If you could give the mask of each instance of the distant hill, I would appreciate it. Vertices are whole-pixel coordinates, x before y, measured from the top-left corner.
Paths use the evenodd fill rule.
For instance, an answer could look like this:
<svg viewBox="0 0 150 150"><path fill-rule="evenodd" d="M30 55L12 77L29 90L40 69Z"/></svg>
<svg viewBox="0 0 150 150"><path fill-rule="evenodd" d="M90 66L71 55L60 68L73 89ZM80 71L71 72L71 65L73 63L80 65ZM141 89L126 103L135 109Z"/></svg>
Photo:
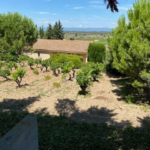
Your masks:
<svg viewBox="0 0 150 150"><path fill-rule="evenodd" d="M64 31L78 31L83 32L81 31L85 32L89 32L92 31L90 32L94 31L97 32L102 31L109 32L113 29L109 28L105 27L106 28L77 28L73 27L67 28L69 27L64 27ZM47 28L48 27L44 27L45 32Z"/></svg>
<svg viewBox="0 0 150 150"><path fill-rule="evenodd" d="M107 28L73 28L75 27L69 28L65 28L64 26L64 31L83 31L88 32L92 31L90 32L94 31L98 31L96 32L101 31L105 31L109 32L113 29L109 28L105 27Z"/></svg>

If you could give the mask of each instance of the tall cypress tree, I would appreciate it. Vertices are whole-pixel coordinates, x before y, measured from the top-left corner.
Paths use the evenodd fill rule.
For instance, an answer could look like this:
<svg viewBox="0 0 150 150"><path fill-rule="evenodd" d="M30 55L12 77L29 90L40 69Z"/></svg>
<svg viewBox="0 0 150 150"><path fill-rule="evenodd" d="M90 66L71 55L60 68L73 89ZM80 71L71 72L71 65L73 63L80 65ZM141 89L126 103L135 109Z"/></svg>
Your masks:
<svg viewBox="0 0 150 150"><path fill-rule="evenodd" d="M49 25L46 32L46 38L49 39L54 39L54 35L52 25L50 23Z"/></svg>
<svg viewBox="0 0 150 150"><path fill-rule="evenodd" d="M42 28L41 26L39 30L40 38L43 39L44 37L44 28L42 24Z"/></svg>
<svg viewBox="0 0 150 150"><path fill-rule="evenodd" d="M54 37L54 39L59 39L59 27L57 22L56 21L53 29Z"/></svg>
<svg viewBox="0 0 150 150"><path fill-rule="evenodd" d="M59 19L58 24L59 31L58 34L58 39L59 39L63 40L64 38L64 34L62 25Z"/></svg>

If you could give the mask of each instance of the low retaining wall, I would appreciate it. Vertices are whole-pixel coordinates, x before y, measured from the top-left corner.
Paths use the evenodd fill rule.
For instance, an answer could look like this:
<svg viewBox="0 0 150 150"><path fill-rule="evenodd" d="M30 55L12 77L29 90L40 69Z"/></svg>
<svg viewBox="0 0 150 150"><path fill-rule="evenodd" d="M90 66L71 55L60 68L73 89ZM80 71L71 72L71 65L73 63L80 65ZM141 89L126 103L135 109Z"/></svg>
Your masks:
<svg viewBox="0 0 150 150"><path fill-rule="evenodd" d="M38 150L38 131L37 122L37 118L36 116L32 116L28 115L22 120L12 129L1 139L0 140L0 150Z"/></svg>

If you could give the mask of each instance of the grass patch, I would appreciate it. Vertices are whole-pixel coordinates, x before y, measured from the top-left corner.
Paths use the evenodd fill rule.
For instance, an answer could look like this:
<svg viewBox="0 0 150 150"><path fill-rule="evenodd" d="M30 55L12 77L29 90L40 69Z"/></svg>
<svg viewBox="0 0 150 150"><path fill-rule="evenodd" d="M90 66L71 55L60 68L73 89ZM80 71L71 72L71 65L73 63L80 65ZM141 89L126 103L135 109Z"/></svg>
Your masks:
<svg viewBox="0 0 150 150"><path fill-rule="evenodd" d="M146 112L150 110L150 108L145 106L140 106L141 109Z"/></svg>
<svg viewBox="0 0 150 150"><path fill-rule="evenodd" d="M87 93L84 97L86 98L90 98L92 96L91 93Z"/></svg>
<svg viewBox="0 0 150 150"><path fill-rule="evenodd" d="M45 81L47 81L51 79L52 77L48 75L49 76L45 76Z"/></svg>
<svg viewBox="0 0 150 150"><path fill-rule="evenodd" d="M46 96L46 94L42 92L41 92L40 96L44 96L42 97Z"/></svg>
<svg viewBox="0 0 150 150"><path fill-rule="evenodd" d="M35 75L39 75L39 71L37 70L33 70L33 72Z"/></svg>
<svg viewBox="0 0 150 150"><path fill-rule="evenodd" d="M150 129L148 125L144 130L140 130L131 126L128 126L128 127L124 129L120 129L109 126L104 123L88 123L79 121L75 121L63 116L58 117L50 116L45 113L46 114L37 115L38 123L38 130L39 146L39 150L46 150L50 149L59 150L85 150L83 149L92 150L101 150L99 149L108 150L119 150L117 149L123 150L127 149L127 150L131 149L136 150L145 150L150 148L150 141L149 143L150 135ZM1 128L0 129L0 138L3 136L28 114L27 112L1 112L0 115Z"/></svg>
<svg viewBox="0 0 150 150"><path fill-rule="evenodd" d="M55 82L54 81L53 86L59 88L60 87L60 83Z"/></svg>

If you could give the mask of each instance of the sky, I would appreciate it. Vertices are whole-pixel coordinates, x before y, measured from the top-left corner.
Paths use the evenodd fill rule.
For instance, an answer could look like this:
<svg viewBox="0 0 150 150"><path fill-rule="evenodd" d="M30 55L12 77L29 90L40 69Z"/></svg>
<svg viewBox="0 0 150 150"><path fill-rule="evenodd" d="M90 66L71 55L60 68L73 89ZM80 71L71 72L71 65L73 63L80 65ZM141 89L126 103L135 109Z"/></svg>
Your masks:
<svg viewBox="0 0 150 150"><path fill-rule="evenodd" d="M60 20L63 26L63 27L67 27L88 28L99 28L103 27L114 28L117 26L117 21L123 13L126 17L127 15L127 11L128 9L133 7L133 2L134 4L135 0L118 0L119 2L118 9L119 7L119 11L117 14L116 12L112 13L110 9L106 9L106 5L104 4L103 0L2 0L0 6L0 13L14 12L18 12L23 15L28 17L31 18L38 27L44 25L42 26L47 27L50 22L53 26L56 21Z"/></svg>

